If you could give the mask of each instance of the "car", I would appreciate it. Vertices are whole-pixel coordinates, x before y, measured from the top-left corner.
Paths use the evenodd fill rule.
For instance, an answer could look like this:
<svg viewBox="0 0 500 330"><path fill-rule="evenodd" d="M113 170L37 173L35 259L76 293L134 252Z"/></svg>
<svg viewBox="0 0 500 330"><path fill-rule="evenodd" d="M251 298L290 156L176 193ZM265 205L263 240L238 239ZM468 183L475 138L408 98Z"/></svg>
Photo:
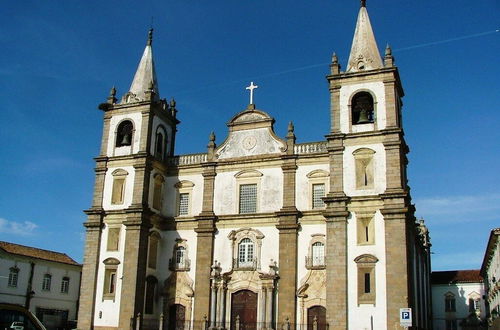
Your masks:
<svg viewBox="0 0 500 330"><path fill-rule="evenodd" d="M39 320L28 310L22 306L14 304L6 303L0 303L0 330L47 330Z"/></svg>

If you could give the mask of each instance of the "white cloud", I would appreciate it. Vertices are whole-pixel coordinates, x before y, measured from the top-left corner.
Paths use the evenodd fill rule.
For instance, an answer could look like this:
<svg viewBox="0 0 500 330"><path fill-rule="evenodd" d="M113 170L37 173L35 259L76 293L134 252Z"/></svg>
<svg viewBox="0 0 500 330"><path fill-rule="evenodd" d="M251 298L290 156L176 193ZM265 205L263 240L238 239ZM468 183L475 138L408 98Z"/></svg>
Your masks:
<svg viewBox="0 0 500 330"><path fill-rule="evenodd" d="M500 211L500 194L492 194L484 195L454 196L434 197L419 199L415 200L417 212L425 217L429 215L456 215L473 214L479 212L485 212Z"/></svg>
<svg viewBox="0 0 500 330"><path fill-rule="evenodd" d="M4 233L9 234L23 236L32 235L38 227L38 225L32 222L28 221L20 222L10 221L0 217L0 233Z"/></svg>

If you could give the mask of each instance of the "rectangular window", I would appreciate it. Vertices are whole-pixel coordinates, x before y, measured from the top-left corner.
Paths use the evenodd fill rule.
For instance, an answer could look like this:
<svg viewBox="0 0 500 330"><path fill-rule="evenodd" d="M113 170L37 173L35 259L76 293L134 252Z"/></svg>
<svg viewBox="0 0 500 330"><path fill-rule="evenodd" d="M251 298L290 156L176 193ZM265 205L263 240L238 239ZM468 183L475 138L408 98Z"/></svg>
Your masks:
<svg viewBox="0 0 500 330"><path fill-rule="evenodd" d="M178 211L178 215L187 215L189 211L189 193L180 193L179 196L179 202Z"/></svg>
<svg viewBox="0 0 500 330"><path fill-rule="evenodd" d="M110 251L118 251L119 247L119 240L120 232L120 228L109 228L108 231L107 250Z"/></svg>
<svg viewBox="0 0 500 330"><path fill-rule="evenodd" d="M67 277L63 277L61 284L61 293L68 293L69 291L69 278Z"/></svg>
<svg viewBox="0 0 500 330"><path fill-rule="evenodd" d="M357 220L357 243L360 245L368 245L375 244L374 220L373 217L359 217Z"/></svg>
<svg viewBox="0 0 500 330"><path fill-rule="evenodd" d="M17 287L18 283L18 276L19 270L16 268L11 268L10 271L8 281L8 286L11 287Z"/></svg>
<svg viewBox="0 0 500 330"><path fill-rule="evenodd" d="M104 294L105 298L106 296L110 297L113 296L114 298L116 287L116 269L112 268L105 270Z"/></svg>
<svg viewBox="0 0 500 330"><path fill-rule="evenodd" d="M158 240L159 239L153 236L150 236L149 247L148 266L149 268L156 269L157 261Z"/></svg>
<svg viewBox="0 0 500 330"><path fill-rule="evenodd" d="M51 275L47 274L45 274L43 280L42 286L42 290L46 291L50 291L51 285Z"/></svg>
<svg viewBox="0 0 500 330"><path fill-rule="evenodd" d="M455 302L455 298L453 297L446 297L445 302L445 312L454 312L456 311Z"/></svg>
<svg viewBox="0 0 500 330"><path fill-rule="evenodd" d="M376 300L375 274L375 267L366 264L362 266L358 265L358 304L375 304Z"/></svg>
<svg viewBox="0 0 500 330"><path fill-rule="evenodd" d="M257 213L257 184L242 184L239 188L239 213Z"/></svg>
<svg viewBox="0 0 500 330"><path fill-rule="evenodd" d="M371 292L370 279L370 273L365 273L364 276L364 291L365 293L369 293Z"/></svg>
<svg viewBox="0 0 500 330"><path fill-rule="evenodd" d="M123 204L124 198L124 192L125 178L121 177L123 178L114 178L113 182L112 197L112 204Z"/></svg>
<svg viewBox="0 0 500 330"><path fill-rule="evenodd" d="M325 204L324 203L322 199L325 195L325 184L313 184L312 187L312 203L313 209L316 209L323 208Z"/></svg>

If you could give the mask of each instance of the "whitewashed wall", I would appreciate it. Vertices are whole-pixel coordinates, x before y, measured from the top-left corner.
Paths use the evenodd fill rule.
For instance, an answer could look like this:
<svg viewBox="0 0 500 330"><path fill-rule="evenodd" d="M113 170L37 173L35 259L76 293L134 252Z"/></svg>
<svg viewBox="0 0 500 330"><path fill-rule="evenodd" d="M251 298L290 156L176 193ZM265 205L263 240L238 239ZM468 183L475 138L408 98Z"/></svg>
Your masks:
<svg viewBox="0 0 500 330"><path fill-rule="evenodd" d="M485 301L481 298L485 293L483 283L452 283L448 285L444 284L434 284L431 286L432 294L432 300L433 320L434 330L445 330L445 319L446 315L445 310L445 294L451 292L455 297L456 311L455 315L458 320L465 318L469 315L469 295L474 292L478 293L481 297L480 308L480 316L483 320L485 317Z"/></svg>
<svg viewBox="0 0 500 330"><path fill-rule="evenodd" d="M312 199L312 195L310 179L306 176L310 173L315 170L322 170L329 173L329 166L328 162L323 164L305 165L298 166L296 174L296 205L297 209L301 211L310 210L312 205L311 203ZM328 193L329 189L329 179L327 176L325 179L325 193Z"/></svg>
<svg viewBox="0 0 500 330"><path fill-rule="evenodd" d="M348 220L348 289L349 327L351 329L371 329L372 316L373 318L373 329L387 329L386 310L386 265L385 242L385 226L383 217L379 211L377 211L374 218L375 240L375 245L357 245L357 236L356 213L352 212ZM370 254L375 256L379 260L376 264L375 273L376 304L366 304L358 305L357 270L357 265L353 259L363 254Z"/></svg>
<svg viewBox="0 0 500 330"><path fill-rule="evenodd" d="M121 226L119 241L119 251L107 251L108 229L110 228L106 225L103 231L101 241L98 272L96 289L95 312L94 318L96 326L118 326L119 316L119 310L121 295L121 288L123 272L123 267L125 243L125 226ZM115 296L114 300L108 299L103 299L105 265L103 263L104 260L111 257L120 261L117 270L117 275L115 290Z"/></svg>
<svg viewBox="0 0 500 330"><path fill-rule="evenodd" d="M263 174L258 180L258 192L257 211L258 213L278 211L282 207L283 199L283 174L281 168L254 168ZM215 178L214 199L214 212L219 215L234 214L238 214L238 189L237 180L234 176L240 171L226 172L218 173Z"/></svg>

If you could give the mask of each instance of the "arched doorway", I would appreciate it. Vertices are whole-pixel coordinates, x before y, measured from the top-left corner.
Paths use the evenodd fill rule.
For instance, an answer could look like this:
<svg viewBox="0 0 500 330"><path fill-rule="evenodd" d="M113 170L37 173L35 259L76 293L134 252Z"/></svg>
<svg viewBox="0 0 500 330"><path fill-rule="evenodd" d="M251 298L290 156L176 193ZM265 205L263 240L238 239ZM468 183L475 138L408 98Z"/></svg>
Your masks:
<svg viewBox="0 0 500 330"><path fill-rule="evenodd" d="M322 306L313 306L308 309L307 316L307 329L309 330L313 330L313 325L316 318L317 326L317 330L325 330L327 329L326 324L326 308Z"/></svg>
<svg viewBox="0 0 500 330"><path fill-rule="evenodd" d="M179 304L175 304L170 306L169 310L168 325L168 330L184 330L185 318L185 307Z"/></svg>
<svg viewBox="0 0 500 330"><path fill-rule="evenodd" d="M249 290L241 290L232 294L231 303L231 330L234 330L236 327L236 320L239 315L239 322L241 330L253 330L257 329L257 294Z"/></svg>

